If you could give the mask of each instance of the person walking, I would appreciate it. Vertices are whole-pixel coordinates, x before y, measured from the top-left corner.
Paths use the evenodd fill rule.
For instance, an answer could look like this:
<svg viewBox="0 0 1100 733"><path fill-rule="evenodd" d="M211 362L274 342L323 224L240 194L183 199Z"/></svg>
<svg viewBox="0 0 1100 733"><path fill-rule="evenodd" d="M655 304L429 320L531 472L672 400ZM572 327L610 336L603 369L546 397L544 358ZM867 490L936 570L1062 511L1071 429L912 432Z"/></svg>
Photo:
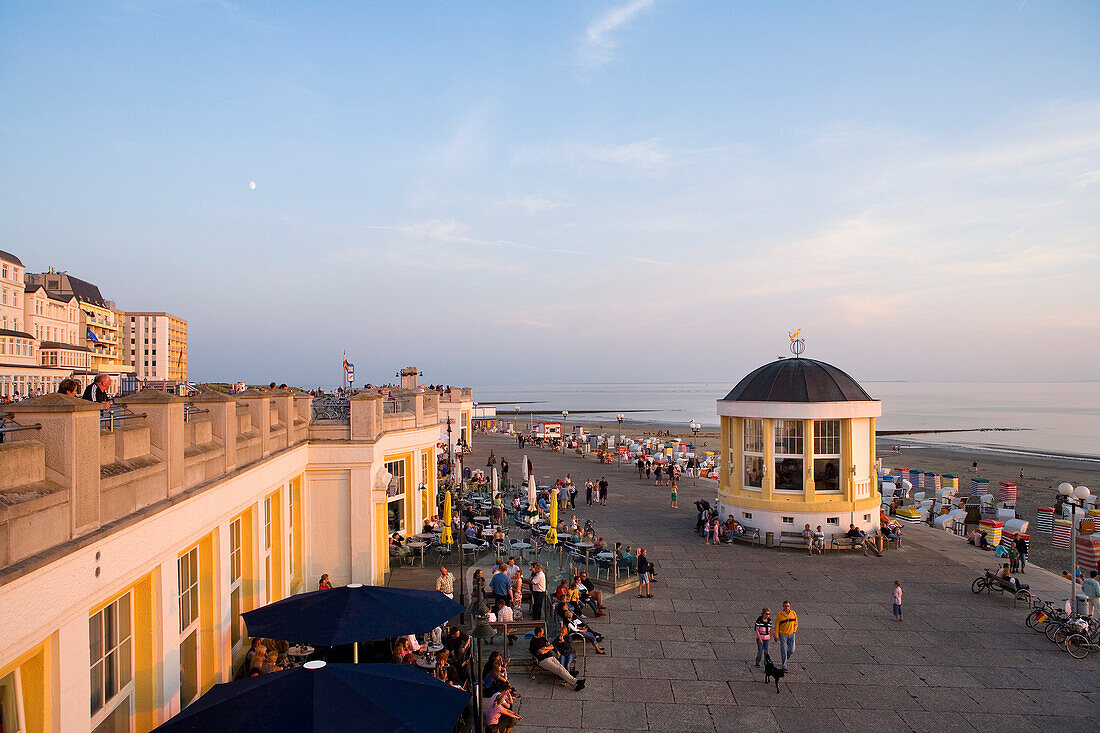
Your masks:
<svg viewBox="0 0 1100 733"><path fill-rule="evenodd" d="M1023 573L1025 571L1029 549L1028 540L1021 535L1018 535L1015 541L1015 548L1019 555L1018 561L1019 565L1019 572Z"/></svg>
<svg viewBox="0 0 1100 733"><path fill-rule="evenodd" d="M646 555L646 550L638 547L637 570L639 584L638 589L638 597L652 598L651 588L652 572L652 565Z"/></svg>
<svg viewBox="0 0 1100 733"><path fill-rule="evenodd" d="M769 644L772 630L771 615L770 609L765 607L762 610L755 623L755 630L757 645L757 652L755 666L759 668L763 658L769 655Z"/></svg>
<svg viewBox="0 0 1100 733"><path fill-rule="evenodd" d="M599 489L600 502L603 507L607 505L608 490L609 484L605 477L601 477L598 485Z"/></svg>
<svg viewBox="0 0 1100 733"><path fill-rule="evenodd" d="M895 622L903 622L902 605L902 599L903 591L899 580L894 580L893 599L893 613Z"/></svg>
<svg viewBox="0 0 1100 733"><path fill-rule="evenodd" d="M659 464L654 467L655 486L659 486L661 483L662 468Z"/></svg>
<svg viewBox="0 0 1100 733"><path fill-rule="evenodd" d="M778 617L776 627L781 655L781 667L785 670L795 650L797 628L798 624L797 614L793 611L789 600L783 600L782 609Z"/></svg>
<svg viewBox="0 0 1100 733"><path fill-rule="evenodd" d="M531 618L534 620L541 620L546 597L546 577L540 563L535 562L531 567L530 583L531 591Z"/></svg>
<svg viewBox="0 0 1100 733"><path fill-rule="evenodd" d="M503 456L501 459L500 466L502 477L502 482L507 484L508 480L508 473L509 465L506 459Z"/></svg>
<svg viewBox="0 0 1100 733"><path fill-rule="evenodd" d="M575 510L575 503L578 492L578 489L574 483L570 483L568 487L568 505L570 510Z"/></svg>
<svg viewBox="0 0 1100 733"><path fill-rule="evenodd" d="M673 483L671 489L671 508L676 509L678 508L678 485L675 483Z"/></svg>
<svg viewBox="0 0 1100 733"><path fill-rule="evenodd" d="M652 465L651 461L645 461L645 476L646 480L650 479L652 475Z"/></svg>
<svg viewBox="0 0 1100 733"><path fill-rule="evenodd" d="M1094 618L1097 614L1097 610L1100 605L1100 582L1097 578L1098 574L1096 570L1091 570L1089 574L1089 578L1082 582L1082 591L1086 598L1088 615Z"/></svg>
<svg viewBox="0 0 1100 733"><path fill-rule="evenodd" d="M586 505L591 506L593 502L592 498L593 490L593 484L590 478L586 482Z"/></svg>
<svg viewBox="0 0 1100 733"><path fill-rule="evenodd" d="M454 599L453 590L454 578L448 572L447 568L442 564L439 569L440 574L436 582L436 590L444 594L449 598Z"/></svg>
<svg viewBox="0 0 1100 733"><path fill-rule="evenodd" d="M639 457L636 462L636 465L638 473L638 478L639 480L643 478L645 467L643 459Z"/></svg>

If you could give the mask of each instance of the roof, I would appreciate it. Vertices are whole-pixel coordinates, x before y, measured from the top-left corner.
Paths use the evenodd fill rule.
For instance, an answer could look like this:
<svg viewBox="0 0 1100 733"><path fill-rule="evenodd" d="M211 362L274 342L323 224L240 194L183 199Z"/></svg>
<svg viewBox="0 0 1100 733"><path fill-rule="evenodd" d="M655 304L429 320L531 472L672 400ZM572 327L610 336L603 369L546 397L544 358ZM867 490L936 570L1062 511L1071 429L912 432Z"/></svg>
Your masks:
<svg viewBox="0 0 1100 733"><path fill-rule="evenodd" d="M103 307L106 307L106 302L97 286L70 275L66 275L70 288L79 300Z"/></svg>
<svg viewBox="0 0 1100 733"><path fill-rule="evenodd" d="M848 374L829 364L811 359L793 358L778 360L758 368L746 376L724 397L722 401L807 403L817 402L874 401L864 389Z"/></svg>
<svg viewBox="0 0 1100 733"><path fill-rule="evenodd" d="M0 329L0 336L7 336L32 339L35 338L30 334L25 332L7 329Z"/></svg>
<svg viewBox="0 0 1100 733"><path fill-rule="evenodd" d="M76 345L60 342L42 340L39 344L39 349L57 349L75 351L89 352L92 350L85 346Z"/></svg>
<svg viewBox="0 0 1100 733"><path fill-rule="evenodd" d="M12 254L6 251L0 250L0 259L17 265L22 267L24 265L19 258Z"/></svg>

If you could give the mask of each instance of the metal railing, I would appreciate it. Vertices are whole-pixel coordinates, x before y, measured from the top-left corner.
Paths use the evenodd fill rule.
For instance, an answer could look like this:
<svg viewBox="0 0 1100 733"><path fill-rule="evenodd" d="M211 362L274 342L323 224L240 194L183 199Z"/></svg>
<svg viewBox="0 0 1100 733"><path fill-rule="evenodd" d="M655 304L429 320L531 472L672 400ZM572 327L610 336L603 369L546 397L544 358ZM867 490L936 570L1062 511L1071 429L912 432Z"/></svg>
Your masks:
<svg viewBox="0 0 1100 733"><path fill-rule="evenodd" d="M184 421L185 423L190 421L190 415L209 413L209 408L198 408L194 407L193 403L186 403L184 411Z"/></svg>
<svg viewBox="0 0 1100 733"><path fill-rule="evenodd" d="M115 423L131 419L143 418L147 417L147 413L136 414L124 408L113 407L101 413L100 422L100 431L113 432L115 427Z"/></svg>
<svg viewBox="0 0 1100 733"><path fill-rule="evenodd" d="M314 398L312 402L312 419L317 420L341 420L346 421L350 420L350 403L349 398L327 395Z"/></svg>

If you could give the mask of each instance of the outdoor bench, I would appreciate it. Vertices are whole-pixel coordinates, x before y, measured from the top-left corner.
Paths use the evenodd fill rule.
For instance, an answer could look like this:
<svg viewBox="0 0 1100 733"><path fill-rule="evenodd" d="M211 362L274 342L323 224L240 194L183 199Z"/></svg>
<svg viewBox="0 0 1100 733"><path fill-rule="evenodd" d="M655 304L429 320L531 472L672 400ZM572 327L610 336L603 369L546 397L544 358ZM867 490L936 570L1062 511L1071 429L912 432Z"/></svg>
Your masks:
<svg viewBox="0 0 1100 733"><path fill-rule="evenodd" d="M854 540L846 535L845 533L833 533L831 537L830 549L836 549L838 553L842 549L855 549L857 546Z"/></svg>
<svg viewBox="0 0 1100 733"><path fill-rule="evenodd" d="M744 532L738 533L731 532L729 536L731 543L736 540L755 544L759 545L760 541L760 534L758 529L742 524Z"/></svg>
<svg viewBox="0 0 1100 733"><path fill-rule="evenodd" d="M809 545L807 539L803 536L801 532L780 532L779 545L780 548L791 547L802 549L808 549Z"/></svg>

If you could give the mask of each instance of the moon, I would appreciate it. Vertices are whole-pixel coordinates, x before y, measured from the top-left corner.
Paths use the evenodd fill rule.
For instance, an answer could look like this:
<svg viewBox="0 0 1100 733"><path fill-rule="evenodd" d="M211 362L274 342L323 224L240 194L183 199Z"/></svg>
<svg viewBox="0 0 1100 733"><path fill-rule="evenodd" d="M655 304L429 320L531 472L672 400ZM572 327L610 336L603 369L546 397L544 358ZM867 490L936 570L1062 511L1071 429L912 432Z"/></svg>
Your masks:
<svg viewBox="0 0 1100 733"><path fill-rule="evenodd" d="M250 181L249 184L249 186L250 190L254 190L256 188L256 184L254 181Z"/></svg>

